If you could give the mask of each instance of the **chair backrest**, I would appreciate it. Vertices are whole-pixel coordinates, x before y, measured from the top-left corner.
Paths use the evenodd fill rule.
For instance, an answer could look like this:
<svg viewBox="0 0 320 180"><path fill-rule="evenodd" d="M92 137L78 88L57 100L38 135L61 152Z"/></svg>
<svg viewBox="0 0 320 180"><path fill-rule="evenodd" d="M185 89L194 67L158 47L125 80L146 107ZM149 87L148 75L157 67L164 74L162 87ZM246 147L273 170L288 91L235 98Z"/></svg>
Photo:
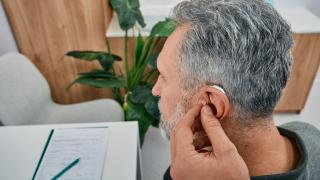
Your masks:
<svg viewBox="0 0 320 180"><path fill-rule="evenodd" d="M51 101L51 98L49 86L47 82L37 68L33 65L29 59L22 55L17 53L12 53L0 57L0 118L4 125L18 125L27 124L32 121L38 118L38 113L43 108L46 103Z"/></svg>

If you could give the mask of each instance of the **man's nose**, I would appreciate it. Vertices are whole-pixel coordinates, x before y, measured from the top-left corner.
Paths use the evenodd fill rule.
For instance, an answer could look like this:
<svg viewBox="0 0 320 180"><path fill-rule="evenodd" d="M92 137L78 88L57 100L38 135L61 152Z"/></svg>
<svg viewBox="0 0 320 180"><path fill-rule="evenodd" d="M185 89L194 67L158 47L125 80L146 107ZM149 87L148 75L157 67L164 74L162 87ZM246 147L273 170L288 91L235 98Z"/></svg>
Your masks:
<svg viewBox="0 0 320 180"><path fill-rule="evenodd" d="M159 87L158 82L156 82L152 89L152 93L155 97L156 96L160 97L160 91Z"/></svg>

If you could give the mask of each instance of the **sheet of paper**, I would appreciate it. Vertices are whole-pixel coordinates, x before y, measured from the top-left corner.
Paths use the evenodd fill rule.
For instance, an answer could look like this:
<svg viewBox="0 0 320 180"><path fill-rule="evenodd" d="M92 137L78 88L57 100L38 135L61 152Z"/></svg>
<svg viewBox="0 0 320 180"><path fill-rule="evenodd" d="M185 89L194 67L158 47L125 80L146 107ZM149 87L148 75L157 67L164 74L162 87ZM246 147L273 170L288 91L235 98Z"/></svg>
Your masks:
<svg viewBox="0 0 320 180"><path fill-rule="evenodd" d="M63 174L59 179L94 180L100 180L102 176L104 163L105 155L107 151L108 139L108 128L104 127L99 127L95 128L73 128L55 129L52 136L41 163L37 173L35 177L36 180L47 180L51 179L60 172L71 163L77 159L80 158L79 162Z"/></svg>

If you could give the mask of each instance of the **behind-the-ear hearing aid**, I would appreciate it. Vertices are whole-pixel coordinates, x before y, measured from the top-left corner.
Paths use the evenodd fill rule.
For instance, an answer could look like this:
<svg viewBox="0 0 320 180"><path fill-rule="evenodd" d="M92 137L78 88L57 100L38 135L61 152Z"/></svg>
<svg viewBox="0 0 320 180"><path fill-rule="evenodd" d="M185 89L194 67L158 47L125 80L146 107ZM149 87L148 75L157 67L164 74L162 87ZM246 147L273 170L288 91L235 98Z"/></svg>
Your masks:
<svg viewBox="0 0 320 180"><path fill-rule="evenodd" d="M224 94L226 94L224 89L218 85L209 85L210 88L214 88L218 90Z"/></svg>

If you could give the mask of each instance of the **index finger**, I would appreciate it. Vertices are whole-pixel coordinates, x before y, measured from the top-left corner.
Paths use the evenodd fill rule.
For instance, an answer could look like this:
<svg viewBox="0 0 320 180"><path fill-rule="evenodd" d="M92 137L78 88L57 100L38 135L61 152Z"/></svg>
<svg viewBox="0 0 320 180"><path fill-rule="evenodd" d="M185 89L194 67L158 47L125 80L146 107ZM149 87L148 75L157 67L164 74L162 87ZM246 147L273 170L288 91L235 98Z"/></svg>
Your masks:
<svg viewBox="0 0 320 180"><path fill-rule="evenodd" d="M201 122L205 131L208 136L213 148L215 156L219 156L225 154L227 153L225 152L229 152L235 148L234 144L233 144L225 133L218 119L214 116L210 107L206 105L202 108L201 113Z"/></svg>
<svg viewBox="0 0 320 180"><path fill-rule="evenodd" d="M203 105L199 104L196 105L188 111L182 120L178 123L177 128L181 127L179 126L185 127L189 127L191 130L191 128L198 116L199 116Z"/></svg>
<svg viewBox="0 0 320 180"><path fill-rule="evenodd" d="M202 105L197 105L188 111L186 115L184 117L178 124L175 128L173 132L172 131L171 146L172 156L176 156L177 153L181 154L182 153L186 153L181 151L194 149L193 140L192 126L195 121L200 114L201 109ZM172 157L173 159L176 157Z"/></svg>

